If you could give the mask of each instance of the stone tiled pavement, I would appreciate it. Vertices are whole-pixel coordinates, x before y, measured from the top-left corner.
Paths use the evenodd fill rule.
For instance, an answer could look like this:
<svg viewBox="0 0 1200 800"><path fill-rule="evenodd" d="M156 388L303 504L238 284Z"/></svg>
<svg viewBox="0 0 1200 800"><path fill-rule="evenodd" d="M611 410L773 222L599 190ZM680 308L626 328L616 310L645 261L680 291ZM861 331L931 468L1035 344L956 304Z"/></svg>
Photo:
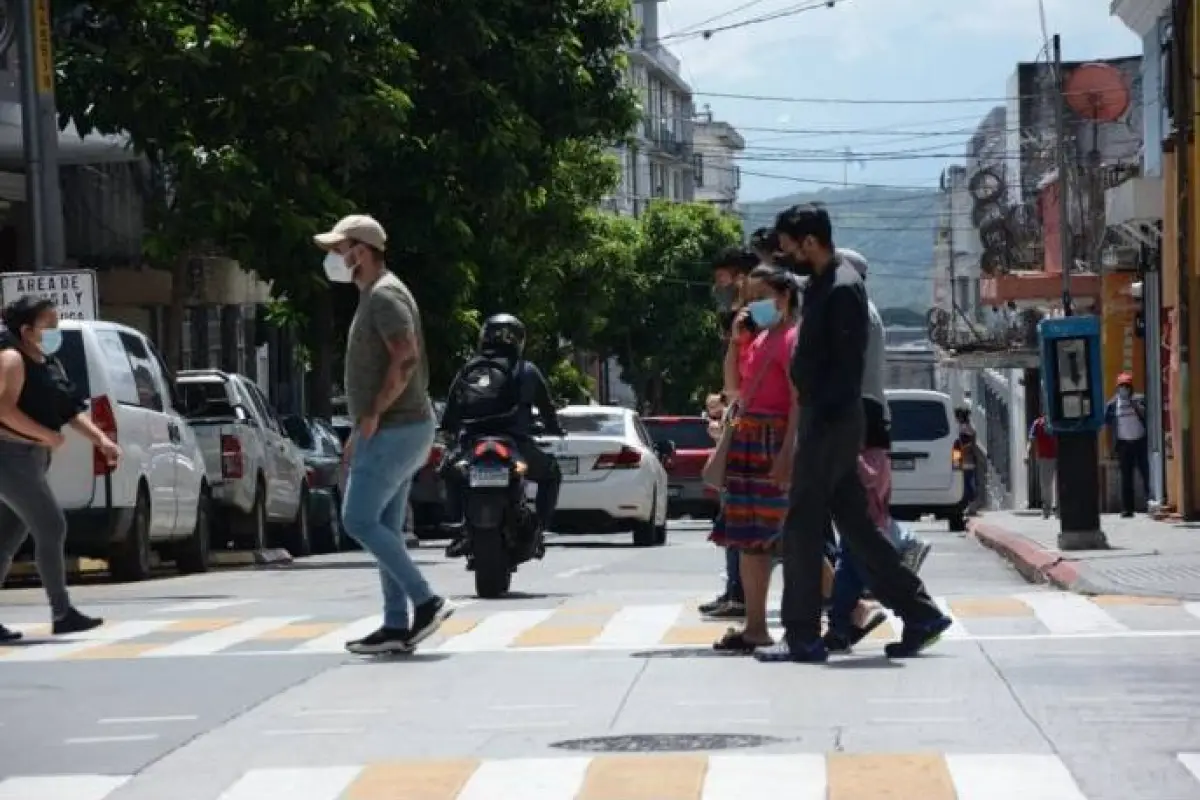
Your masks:
<svg viewBox="0 0 1200 800"><path fill-rule="evenodd" d="M1059 552L1056 541L1060 526L1058 519L1045 520L1037 511L1023 512L994 511L985 513L970 522L969 529L982 543L1000 552L1028 577L1036 575L1061 587L1091 594L1129 594L1173 597L1189 600L1200 600L1200 523L1154 520L1142 514L1126 520L1117 515L1102 515L1102 528L1110 545L1108 550Z"/></svg>

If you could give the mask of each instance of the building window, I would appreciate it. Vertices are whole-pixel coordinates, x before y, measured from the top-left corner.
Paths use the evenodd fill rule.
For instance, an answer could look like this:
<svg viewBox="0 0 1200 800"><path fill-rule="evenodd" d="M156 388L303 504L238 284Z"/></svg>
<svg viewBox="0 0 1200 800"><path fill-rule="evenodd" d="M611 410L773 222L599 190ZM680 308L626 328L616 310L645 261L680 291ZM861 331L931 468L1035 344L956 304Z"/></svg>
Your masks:
<svg viewBox="0 0 1200 800"><path fill-rule="evenodd" d="M194 325L192 308L184 308L181 321L180 342L180 366L184 371L195 368L193 353Z"/></svg>
<svg viewBox="0 0 1200 800"><path fill-rule="evenodd" d="M704 186L704 159L702 153L697 153L693 155L693 171L695 178L695 185L698 189Z"/></svg>

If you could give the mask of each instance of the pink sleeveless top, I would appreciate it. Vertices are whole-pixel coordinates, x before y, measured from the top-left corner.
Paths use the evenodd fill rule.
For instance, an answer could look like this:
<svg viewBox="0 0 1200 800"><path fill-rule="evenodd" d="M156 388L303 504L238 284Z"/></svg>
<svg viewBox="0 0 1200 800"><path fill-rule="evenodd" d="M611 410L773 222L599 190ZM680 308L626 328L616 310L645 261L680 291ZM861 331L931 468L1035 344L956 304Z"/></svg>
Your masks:
<svg viewBox="0 0 1200 800"><path fill-rule="evenodd" d="M798 329L795 324L784 330L770 330L760 332L742 348L739 358L739 386L742 396L744 413L769 415L786 417L790 413L793 402L789 371L791 358L797 339ZM765 373L758 377L764 368Z"/></svg>

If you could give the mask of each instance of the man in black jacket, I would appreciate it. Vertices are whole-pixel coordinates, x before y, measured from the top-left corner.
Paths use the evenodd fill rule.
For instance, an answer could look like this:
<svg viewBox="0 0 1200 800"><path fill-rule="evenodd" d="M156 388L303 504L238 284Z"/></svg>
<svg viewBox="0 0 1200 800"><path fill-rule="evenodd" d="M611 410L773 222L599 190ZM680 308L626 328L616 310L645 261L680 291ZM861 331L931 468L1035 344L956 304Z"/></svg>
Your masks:
<svg viewBox="0 0 1200 800"><path fill-rule="evenodd" d="M824 662L829 654L821 638L821 570L827 522L831 517L873 595L905 621L902 639L886 646L886 654L893 659L914 656L936 641L953 622L935 606L919 578L902 564L900 556L869 518L866 493L856 468L865 433L862 386L868 335L868 299L859 273L835 254L829 214L821 206L795 206L780 214L775 225L782 250L793 259L799 273L811 273L801 308L802 321L790 371L799 398L800 414L790 486L790 506L784 529L784 589L781 616L787 634L773 647L755 652L762 661Z"/></svg>

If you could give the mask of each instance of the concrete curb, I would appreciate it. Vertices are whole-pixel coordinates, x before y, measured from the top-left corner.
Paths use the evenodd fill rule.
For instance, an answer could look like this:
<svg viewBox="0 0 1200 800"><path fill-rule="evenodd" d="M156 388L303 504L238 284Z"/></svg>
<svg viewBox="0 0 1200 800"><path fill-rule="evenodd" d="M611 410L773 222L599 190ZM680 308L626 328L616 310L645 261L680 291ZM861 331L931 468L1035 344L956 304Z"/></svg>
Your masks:
<svg viewBox="0 0 1200 800"><path fill-rule="evenodd" d="M1030 583L1049 584L1061 589L1082 594L1096 595L1107 594L1130 594L1129 589L1093 575L1086 565L1066 559L1060 552L1048 549L1026 537L982 520L968 520L968 533L985 547L996 552L1013 566Z"/></svg>

